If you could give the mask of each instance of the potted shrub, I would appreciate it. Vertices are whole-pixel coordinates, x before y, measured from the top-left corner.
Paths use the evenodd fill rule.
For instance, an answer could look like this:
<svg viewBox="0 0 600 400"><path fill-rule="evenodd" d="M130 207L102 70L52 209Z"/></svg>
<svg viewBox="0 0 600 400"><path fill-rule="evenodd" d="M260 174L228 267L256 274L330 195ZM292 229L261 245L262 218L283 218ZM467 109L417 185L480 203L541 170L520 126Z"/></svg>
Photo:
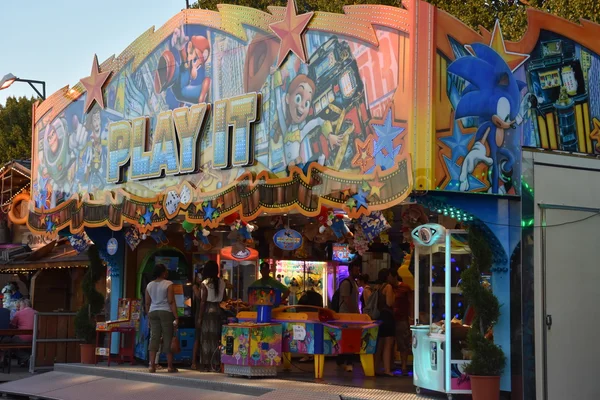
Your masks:
<svg viewBox="0 0 600 400"><path fill-rule="evenodd" d="M102 310L104 306L104 297L95 288L96 284L101 278L104 267L96 245L91 245L88 250L88 255L90 262L89 268L83 278L81 285L82 292L84 296L84 303L75 316L75 334L77 338L82 340L81 349L81 364L95 364L96 317Z"/></svg>
<svg viewBox="0 0 600 400"><path fill-rule="evenodd" d="M490 400L499 399L500 393L500 378L505 366L506 358L502 349L493 342L493 327L498 321L500 314L500 304L488 284L482 283L481 274L490 270L492 263L492 253L483 233L474 228L470 228L468 242L473 258L470 268L466 269L461 275L461 289L466 302L474 309L474 319L467 336L467 341L471 356L471 360L465 371L470 375L473 400Z"/></svg>

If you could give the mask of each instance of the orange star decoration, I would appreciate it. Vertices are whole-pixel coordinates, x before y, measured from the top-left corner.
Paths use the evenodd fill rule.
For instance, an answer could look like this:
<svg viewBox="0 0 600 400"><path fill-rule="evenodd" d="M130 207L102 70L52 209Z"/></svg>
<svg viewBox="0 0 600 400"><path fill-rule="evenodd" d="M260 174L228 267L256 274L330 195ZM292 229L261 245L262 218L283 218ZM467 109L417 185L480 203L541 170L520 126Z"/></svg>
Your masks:
<svg viewBox="0 0 600 400"><path fill-rule="evenodd" d="M593 118L592 122L594 128L590 134L590 138L596 141L596 143L595 147L597 152L600 152L600 120L596 118Z"/></svg>
<svg viewBox="0 0 600 400"><path fill-rule="evenodd" d="M112 72L100 72L97 56L95 54L90 76L80 80L81 84L85 87L87 94L84 109L86 113L89 111L94 101L104 110L103 88L107 82L111 73Z"/></svg>
<svg viewBox="0 0 600 400"><path fill-rule="evenodd" d="M380 198L381 200L381 189L384 185L384 183L380 181L378 171L376 170L374 177L374 178L370 183L370 196L376 196Z"/></svg>
<svg viewBox="0 0 600 400"><path fill-rule="evenodd" d="M525 54L516 53L507 51L506 46L501 29L499 20L496 21L489 46L501 56L510 68L512 72L516 71L529 57L529 55ZM473 54L473 52L470 46L466 46L467 50Z"/></svg>
<svg viewBox="0 0 600 400"><path fill-rule="evenodd" d="M294 53L298 57L306 64L307 60L302 35L314 14L314 12L307 13L300 15L297 14L296 4L294 0L288 0L285 16L284 20L269 25L271 29L280 39L280 45L278 57L278 68L282 64L290 51Z"/></svg>
<svg viewBox="0 0 600 400"><path fill-rule="evenodd" d="M365 173L369 170L375 166L375 160L373 156L374 148L373 135L369 135L364 142L360 139L356 139L355 144L357 152L352 161L352 164L360 168L362 173Z"/></svg>

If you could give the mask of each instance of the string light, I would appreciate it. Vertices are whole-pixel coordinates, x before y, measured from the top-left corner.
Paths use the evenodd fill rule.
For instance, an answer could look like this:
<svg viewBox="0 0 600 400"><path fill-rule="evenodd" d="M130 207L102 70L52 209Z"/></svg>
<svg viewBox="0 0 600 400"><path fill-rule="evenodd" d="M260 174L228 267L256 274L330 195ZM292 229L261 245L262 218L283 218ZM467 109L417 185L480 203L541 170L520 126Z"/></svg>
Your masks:
<svg viewBox="0 0 600 400"><path fill-rule="evenodd" d="M17 192L8 200L2 204L0 205L3 207L7 205L12 202L12 200L26 189L30 186L31 183L29 181L26 185Z"/></svg>
<svg viewBox="0 0 600 400"><path fill-rule="evenodd" d="M54 266L32 267L26 267L4 268L0 269L0 273L11 273L30 272L34 272L40 270L56 269L63 270L61 269L84 268L88 268L88 265L70 265L66 266Z"/></svg>

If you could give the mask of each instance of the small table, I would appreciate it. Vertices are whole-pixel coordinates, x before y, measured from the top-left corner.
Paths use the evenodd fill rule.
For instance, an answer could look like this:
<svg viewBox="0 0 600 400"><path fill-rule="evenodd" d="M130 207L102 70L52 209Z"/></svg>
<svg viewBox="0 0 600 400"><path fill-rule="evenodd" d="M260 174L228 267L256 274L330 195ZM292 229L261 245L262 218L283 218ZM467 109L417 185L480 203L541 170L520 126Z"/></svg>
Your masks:
<svg viewBox="0 0 600 400"><path fill-rule="evenodd" d="M33 343L21 342L4 342L4 339L8 337L21 336L33 335L33 329L0 329L0 350L3 350L2 345L12 345L4 347L7 353L8 361L8 373L9 375L11 372L12 351L20 346L24 346L21 348L31 348Z"/></svg>
<svg viewBox="0 0 600 400"><path fill-rule="evenodd" d="M105 330L96 330L96 340L95 363L98 364L100 357L106 357L107 359L108 366L110 366L111 360L117 361L119 365L127 361L134 365L135 340L136 330L134 327L115 327L113 328L109 328ZM114 358L110 353L112 341L112 333L120 333L124 335L120 337L119 352ZM108 343L107 354L99 354L98 349L102 347L99 346L101 335L108 333ZM127 347L123 346L124 336L128 336L131 343L131 347Z"/></svg>

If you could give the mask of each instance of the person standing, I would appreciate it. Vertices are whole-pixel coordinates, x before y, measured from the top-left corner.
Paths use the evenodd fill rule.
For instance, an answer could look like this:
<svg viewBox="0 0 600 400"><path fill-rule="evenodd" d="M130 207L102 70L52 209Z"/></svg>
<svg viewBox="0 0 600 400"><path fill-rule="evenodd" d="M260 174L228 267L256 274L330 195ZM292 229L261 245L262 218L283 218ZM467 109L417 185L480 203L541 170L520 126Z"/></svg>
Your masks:
<svg viewBox="0 0 600 400"><path fill-rule="evenodd" d="M380 319L381 323L379 327L378 335L377 348L375 358L376 365L383 366L383 374L380 376L394 377L391 367L393 358L395 331L395 324L393 312L394 298L394 294L392 286L388 283L389 269L385 268L379 271L378 278L379 287L378 288L378 308L380 312Z"/></svg>
<svg viewBox="0 0 600 400"><path fill-rule="evenodd" d="M359 288L362 288L362 293L360 297L361 312L365 313L364 312L365 307L368 300L372 292L369 282L370 278L368 274L360 274L357 280L357 284Z"/></svg>
<svg viewBox="0 0 600 400"><path fill-rule="evenodd" d="M225 290L225 281L219 277L219 268L217 263L211 260L204 265L203 276L204 280L200 286L200 306L197 324L200 323L200 340L199 344L200 364L207 372L212 363L215 352L218 348L221 341L222 319L223 315L219 304L226 299ZM220 361L220 355L215 358Z"/></svg>
<svg viewBox="0 0 600 400"><path fill-rule="evenodd" d="M339 313L352 313L359 314L359 289L356 280L360 274L360 266L357 262L350 266L350 276L342 281L340 284L339 293ZM354 354L342 354L338 356L337 361L338 365L344 365L346 372L353 372L353 364Z"/></svg>
<svg viewBox="0 0 600 400"><path fill-rule="evenodd" d="M408 357L411 352L411 345L412 337L410 329L410 325L413 319L413 290L407 284L403 283L402 279L398 274L397 269L393 268L390 271L388 281L393 288L394 296L394 302L393 309L395 324L395 330L396 344L401 357L402 374L406 376L408 375L407 363Z"/></svg>
<svg viewBox="0 0 600 400"><path fill-rule="evenodd" d="M4 302L0 301L0 329L9 329L10 322L11 318L11 312L10 310L3 307L3 303Z"/></svg>
<svg viewBox="0 0 600 400"><path fill-rule="evenodd" d="M261 278L257 280L250 285L250 288L269 288L276 289L281 291L281 303L284 303L288 297L290 293L289 288L280 282L276 279L270 276L271 270L270 265L266 262L262 262L260 265L260 270ZM280 304L274 304L275 307Z"/></svg>
<svg viewBox="0 0 600 400"><path fill-rule="evenodd" d="M173 354L171 350L171 343L173 338L174 332L178 325L178 316L174 293L173 284L171 281L167 280L169 272L165 265L161 264L157 264L154 268L154 280L149 283L146 288L145 297L146 312L149 316L150 330L150 344L149 348L150 352L149 356L150 362L149 373L156 373L156 360L162 337L162 352L166 354L168 366L168 373L174 373L179 371L173 366Z"/></svg>

